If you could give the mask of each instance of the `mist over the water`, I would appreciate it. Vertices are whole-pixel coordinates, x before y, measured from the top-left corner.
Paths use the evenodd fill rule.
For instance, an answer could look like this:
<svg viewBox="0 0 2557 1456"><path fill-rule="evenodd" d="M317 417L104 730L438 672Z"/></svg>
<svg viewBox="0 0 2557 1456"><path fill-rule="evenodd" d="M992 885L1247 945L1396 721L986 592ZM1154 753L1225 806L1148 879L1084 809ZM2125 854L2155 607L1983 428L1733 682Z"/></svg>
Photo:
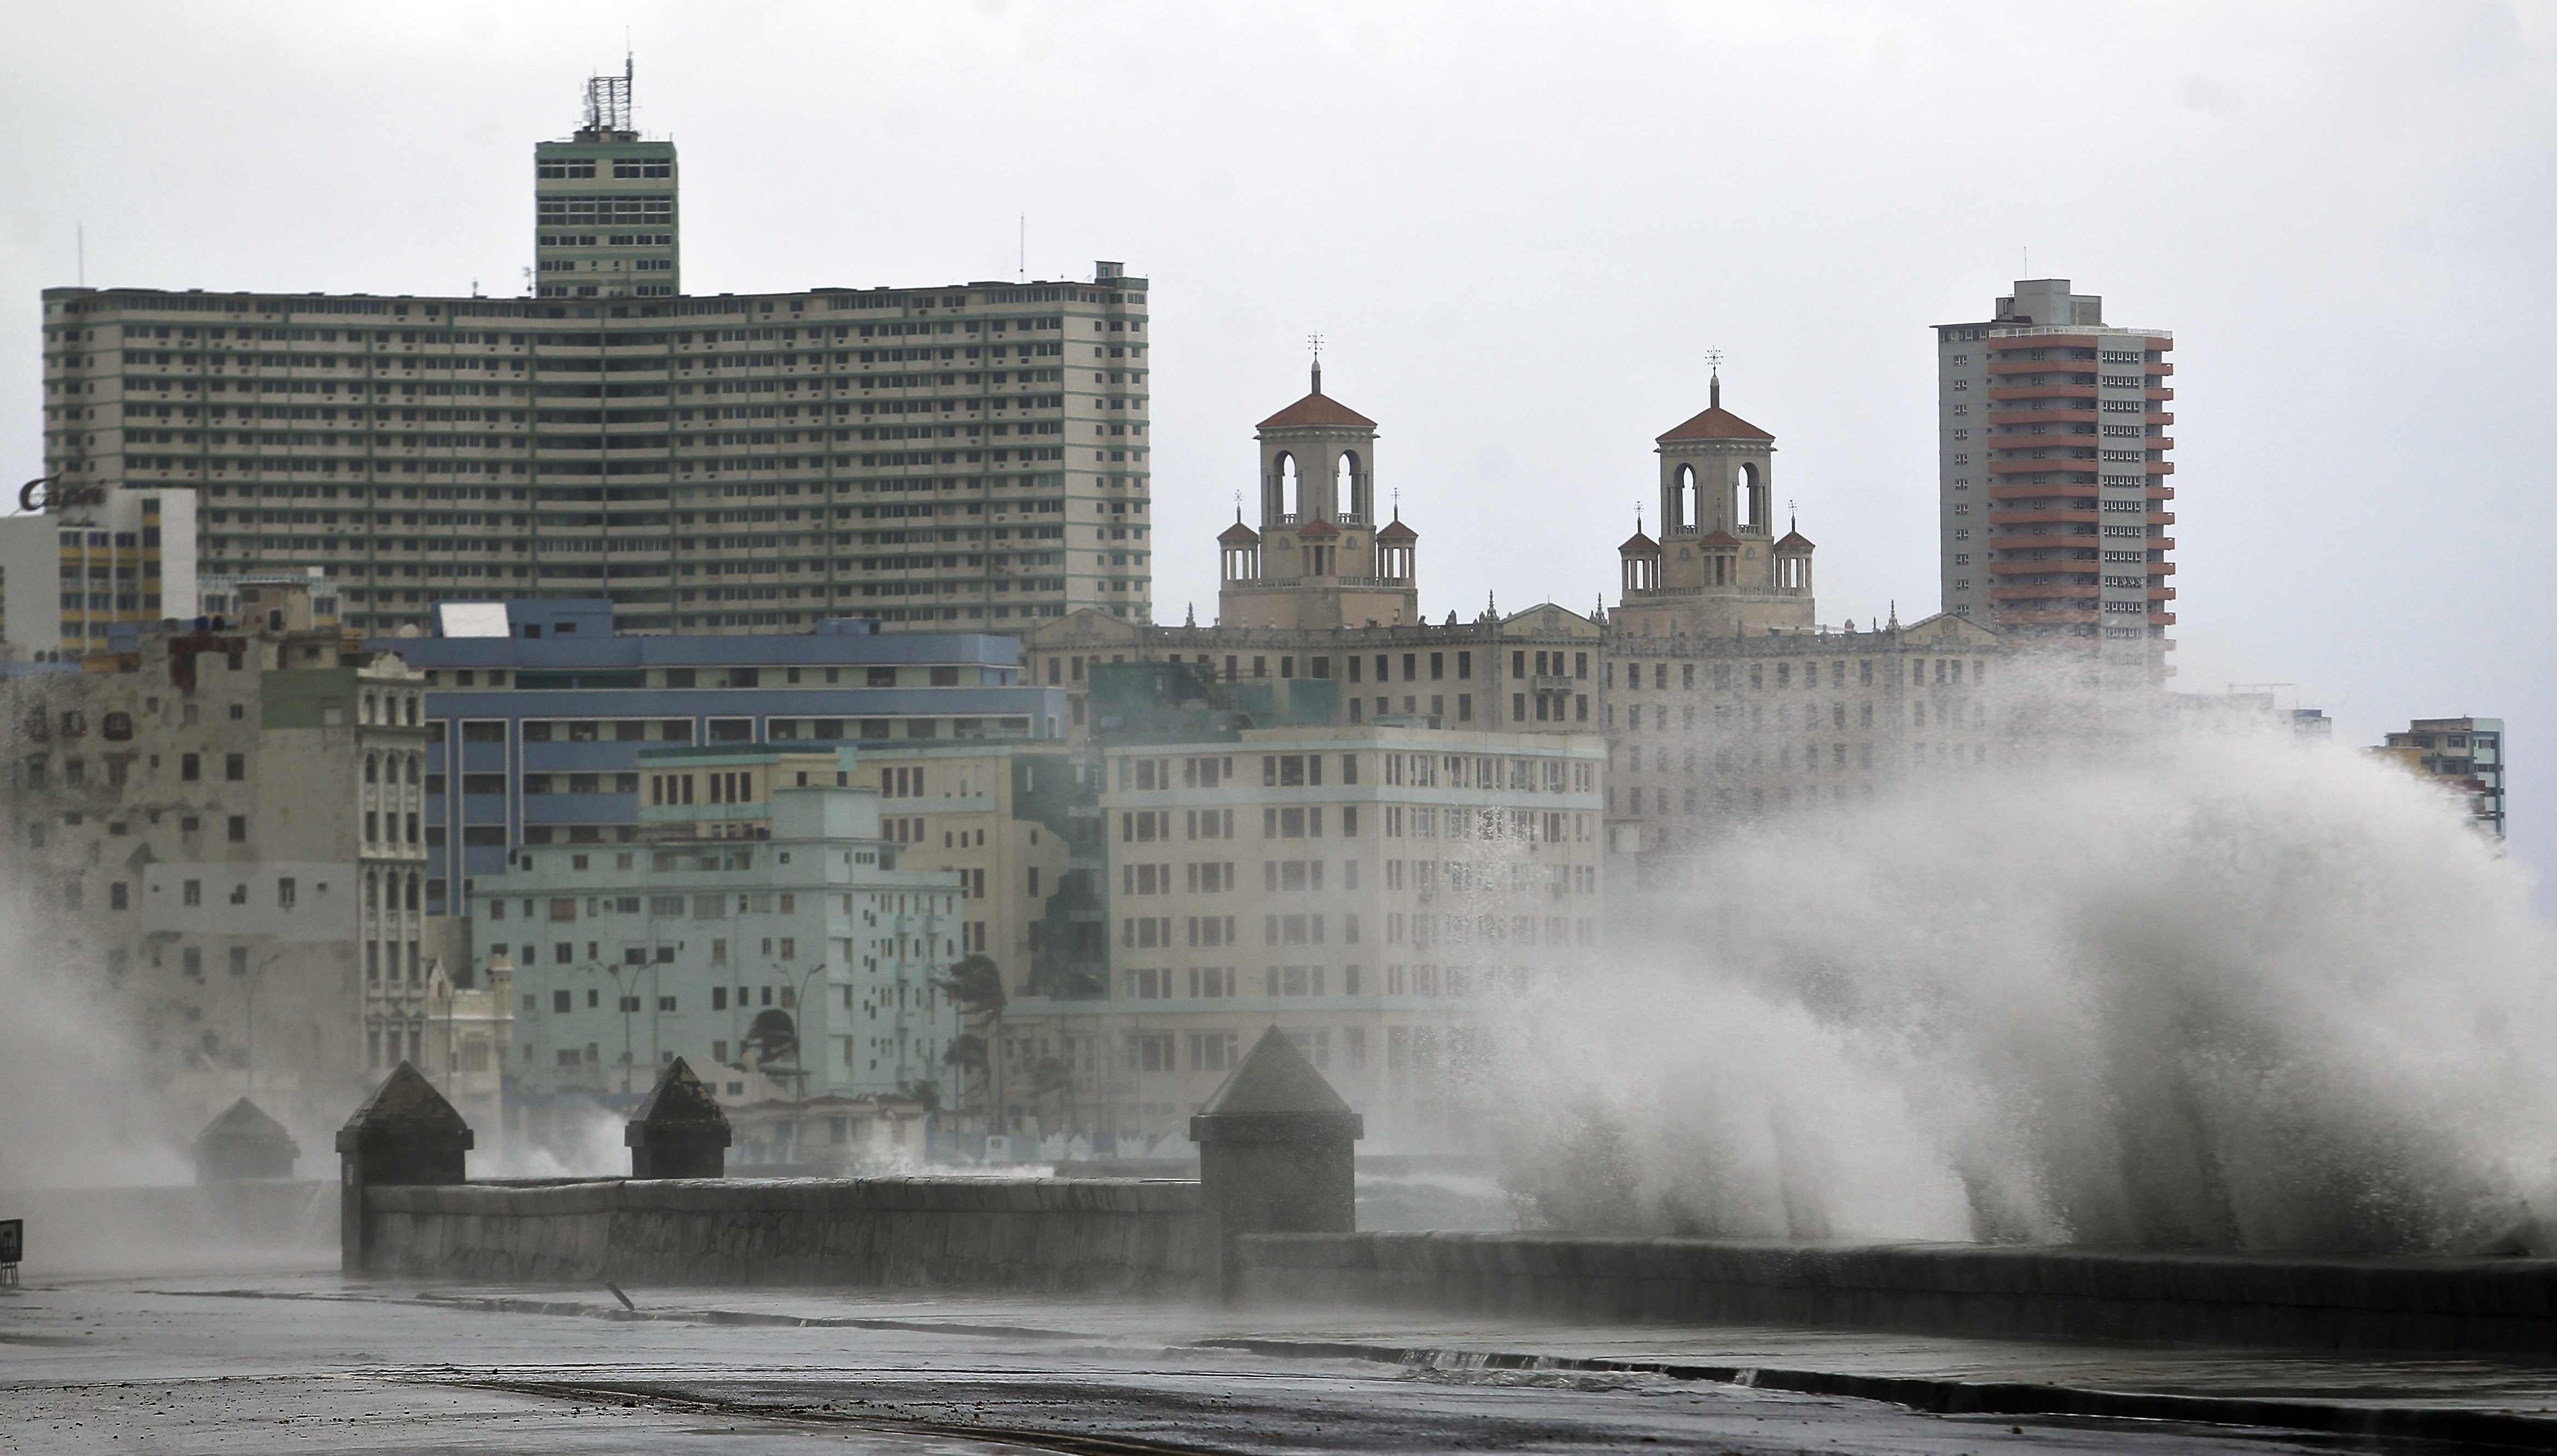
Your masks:
<svg viewBox="0 0 2557 1456"><path fill-rule="evenodd" d="M187 1142L196 1129L172 1125L143 1073L146 1052L124 1006L92 971L99 958L92 947L66 938L30 905L30 885L0 883L0 1190L187 1183L193 1175Z"/></svg>
<svg viewBox="0 0 2557 1456"><path fill-rule="evenodd" d="M1605 962L1513 1002L1476 1092L1512 1156L1511 1181L1529 1222L1564 1229L1739 1237L2013 1241L2289 1251L2468 1251L2513 1228L2557 1185L2557 1004L2549 990L2557 938L2528 905L2529 875L2493 853L2442 791L2354 751L2269 735L2148 744L2135 764L1973 774L1863 807L1783 818L1700 854L1692 887L1668 896L1613 898Z"/></svg>

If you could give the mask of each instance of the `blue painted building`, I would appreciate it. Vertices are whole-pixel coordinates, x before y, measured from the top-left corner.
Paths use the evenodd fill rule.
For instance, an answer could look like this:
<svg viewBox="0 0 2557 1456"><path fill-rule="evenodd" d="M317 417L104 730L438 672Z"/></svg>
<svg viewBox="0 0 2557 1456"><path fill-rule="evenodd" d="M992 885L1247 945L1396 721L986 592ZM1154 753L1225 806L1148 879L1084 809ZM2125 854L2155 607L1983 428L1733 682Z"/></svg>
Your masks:
<svg viewBox="0 0 2557 1456"><path fill-rule="evenodd" d="M641 816L640 754L687 746L886 747L1061 741L1067 708L1064 690L1029 684L1013 638L978 633L877 632L864 619L827 619L806 633L745 636L618 636L609 601L569 599L443 604L434 634L376 639L427 674L427 910L467 914L471 878L500 873L517 848L636 843Z"/></svg>

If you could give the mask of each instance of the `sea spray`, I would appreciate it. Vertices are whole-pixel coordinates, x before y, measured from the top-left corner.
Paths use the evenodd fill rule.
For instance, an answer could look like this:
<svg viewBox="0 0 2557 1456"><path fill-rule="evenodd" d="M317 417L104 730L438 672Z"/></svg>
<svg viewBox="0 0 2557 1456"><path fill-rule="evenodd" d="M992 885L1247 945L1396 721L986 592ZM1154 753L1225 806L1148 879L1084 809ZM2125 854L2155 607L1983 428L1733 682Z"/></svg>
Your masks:
<svg viewBox="0 0 2557 1456"><path fill-rule="evenodd" d="M1470 1079L1474 1112L1508 1155L1510 1182L1532 1222L1566 1229L1788 1238L1991 1240L2286 1251L2420 1251L2477 1248L2523 1218L2533 1196L2557 1185L2556 938L2529 906L2529 875L2494 853L2442 791L2366 756L2278 734L2149 742L2119 763L1963 774L1860 804L1764 821L1692 855L1680 890L1613 899L1604 954L1578 971L1488 1001L1495 1029Z"/></svg>

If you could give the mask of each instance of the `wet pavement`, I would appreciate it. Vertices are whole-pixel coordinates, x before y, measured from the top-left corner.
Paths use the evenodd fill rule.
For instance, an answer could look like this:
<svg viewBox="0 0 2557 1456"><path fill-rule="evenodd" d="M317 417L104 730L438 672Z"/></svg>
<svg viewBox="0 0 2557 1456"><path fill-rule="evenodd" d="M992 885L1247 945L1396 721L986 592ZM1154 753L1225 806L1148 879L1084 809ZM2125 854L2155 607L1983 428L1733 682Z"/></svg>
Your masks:
<svg viewBox="0 0 2557 1456"><path fill-rule="evenodd" d="M1220 1310L1194 1304L904 1292L628 1289L632 1311L606 1289L342 1282L335 1273L273 1271L102 1278L0 1288L0 1452L842 1451L1235 1452L1685 1450L1723 1452L2325 1451L2368 1442L2337 1433L2355 1429L2541 1447L2557 1445L2557 1372L2463 1362L2368 1361L1748 1329L1510 1325L1327 1310Z"/></svg>

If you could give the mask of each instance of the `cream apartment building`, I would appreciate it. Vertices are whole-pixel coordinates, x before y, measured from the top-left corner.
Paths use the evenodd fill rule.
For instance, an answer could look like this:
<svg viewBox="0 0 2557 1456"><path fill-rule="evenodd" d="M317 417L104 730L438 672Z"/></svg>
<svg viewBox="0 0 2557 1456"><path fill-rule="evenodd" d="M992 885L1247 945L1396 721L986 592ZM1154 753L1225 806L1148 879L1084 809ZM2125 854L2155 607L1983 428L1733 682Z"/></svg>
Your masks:
<svg viewBox="0 0 2557 1456"><path fill-rule="evenodd" d="M1111 983L1107 999L1016 1001L1003 1035L1009 1103L1017 1123L1157 1138L1177 1130L1264 1027L1278 1024L1376 1127L1440 1131L1450 1112L1445 1081L1478 1035L1484 996L1578 972L1603 942L1603 742L1593 734L1512 735L1376 725L1243 730L1229 740L1105 746L1100 810L1108 849Z"/></svg>

